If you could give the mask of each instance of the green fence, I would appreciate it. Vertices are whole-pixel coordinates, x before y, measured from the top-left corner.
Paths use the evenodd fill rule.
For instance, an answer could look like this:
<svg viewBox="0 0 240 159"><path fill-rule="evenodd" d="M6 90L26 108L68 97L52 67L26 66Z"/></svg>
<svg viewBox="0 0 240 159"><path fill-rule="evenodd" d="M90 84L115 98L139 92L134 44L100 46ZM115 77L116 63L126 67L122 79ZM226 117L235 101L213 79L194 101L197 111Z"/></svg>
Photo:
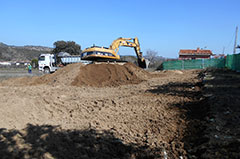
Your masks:
<svg viewBox="0 0 240 159"><path fill-rule="evenodd" d="M193 69L203 69L209 67L220 68L224 68L225 66L225 59L199 59L195 60L181 60L171 61L167 61L163 63L163 70L176 70Z"/></svg>
<svg viewBox="0 0 240 159"><path fill-rule="evenodd" d="M207 59L189 60L183 60L167 61L163 63L163 70L175 70L194 69L203 69L209 67L219 68L223 68L225 67L233 70L240 71L240 54L235 54L231 55L227 55L227 58L225 59Z"/></svg>
<svg viewBox="0 0 240 159"><path fill-rule="evenodd" d="M232 55L227 55L226 62L226 67L233 70L240 71L240 54L234 54Z"/></svg>

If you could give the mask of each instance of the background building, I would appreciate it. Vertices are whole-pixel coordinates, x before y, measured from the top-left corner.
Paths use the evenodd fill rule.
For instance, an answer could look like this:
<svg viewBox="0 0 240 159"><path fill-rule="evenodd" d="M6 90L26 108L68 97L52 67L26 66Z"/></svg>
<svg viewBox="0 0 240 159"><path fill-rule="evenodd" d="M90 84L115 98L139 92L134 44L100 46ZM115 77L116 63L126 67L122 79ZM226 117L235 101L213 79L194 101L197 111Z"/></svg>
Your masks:
<svg viewBox="0 0 240 159"><path fill-rule="evenodd" d="M197 48L196 50L192 50L188 49L184 50L181 49L179 52L179 59L204 59L202 58L207 59L209 59L213 54L211 50L205 50Z"/></svg>

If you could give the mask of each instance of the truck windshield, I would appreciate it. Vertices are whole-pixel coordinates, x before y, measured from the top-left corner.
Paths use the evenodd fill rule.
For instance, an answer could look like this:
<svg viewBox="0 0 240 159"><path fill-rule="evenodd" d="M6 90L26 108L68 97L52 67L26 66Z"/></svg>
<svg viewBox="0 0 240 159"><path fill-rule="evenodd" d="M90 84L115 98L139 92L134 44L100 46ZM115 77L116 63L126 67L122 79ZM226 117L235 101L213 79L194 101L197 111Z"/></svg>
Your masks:
<svg viewBox="0 0 240 159"><path fill-rule="evenodd" d="M45 60L45 56L40 56L38 60L40 61L44 61Z"/></svg>

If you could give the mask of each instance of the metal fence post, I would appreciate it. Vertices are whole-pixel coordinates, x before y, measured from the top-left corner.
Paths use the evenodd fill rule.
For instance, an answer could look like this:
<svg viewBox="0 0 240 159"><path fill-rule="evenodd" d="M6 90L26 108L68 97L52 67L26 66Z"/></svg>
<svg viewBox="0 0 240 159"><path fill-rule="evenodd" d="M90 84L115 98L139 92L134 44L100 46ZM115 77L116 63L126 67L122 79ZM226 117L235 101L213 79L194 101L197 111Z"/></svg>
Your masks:
<svg viewBox="0 0 240 159"><path fill-rule="evenodd" d="M202 69L204 69L204 59L202 59Z"/></svg>

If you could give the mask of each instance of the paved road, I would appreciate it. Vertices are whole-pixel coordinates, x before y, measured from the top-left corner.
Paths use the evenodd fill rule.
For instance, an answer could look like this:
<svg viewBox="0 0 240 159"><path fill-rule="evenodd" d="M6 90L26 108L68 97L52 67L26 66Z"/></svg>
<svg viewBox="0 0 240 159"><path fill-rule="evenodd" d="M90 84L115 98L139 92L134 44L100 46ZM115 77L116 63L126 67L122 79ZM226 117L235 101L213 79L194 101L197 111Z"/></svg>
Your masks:
<svg viewBox="0 0 240 159"><path fill-rule="evenodd" d="M32 76L38 76L43 75L43 73L38 71L38 69L34 70L36 69L33 70L31 74L28 73L26 69L20 68L0 68L0 81L5 79L17 77Z"/></svg>

